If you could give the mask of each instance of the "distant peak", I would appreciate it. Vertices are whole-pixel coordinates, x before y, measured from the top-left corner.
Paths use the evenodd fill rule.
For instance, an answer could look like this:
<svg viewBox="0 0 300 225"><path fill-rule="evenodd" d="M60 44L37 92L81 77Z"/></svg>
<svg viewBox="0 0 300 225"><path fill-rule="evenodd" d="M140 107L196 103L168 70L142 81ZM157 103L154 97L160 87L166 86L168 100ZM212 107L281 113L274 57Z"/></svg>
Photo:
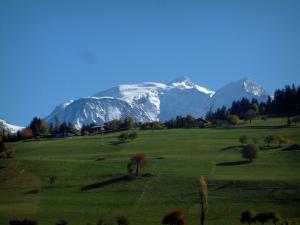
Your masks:
<svg viewBox="0 0 300 225"><path fill-rule="evenodd" d="M265 95L267 94L265 90L264 90L262 86L259 85L250 78L250 77L247 76L242 79L241 80L241 81L243 85L245 90L249 93L251 93L255 95L256 96L260 96Z"/></svg>
<svg viewBox="0 0 300 225"><path fill-rule="evenodd" d="M248 81L253 82L251 78L249 76L246 76L240 80L244 82L250 82Z"/></svg>
<svg viewBox="0 0 300 225"><path fill-rule="evenodd" d="M189 77L185 75L181 76L180 76L170 82L169 84L179 83L192 84L193 84Z"/></svg>

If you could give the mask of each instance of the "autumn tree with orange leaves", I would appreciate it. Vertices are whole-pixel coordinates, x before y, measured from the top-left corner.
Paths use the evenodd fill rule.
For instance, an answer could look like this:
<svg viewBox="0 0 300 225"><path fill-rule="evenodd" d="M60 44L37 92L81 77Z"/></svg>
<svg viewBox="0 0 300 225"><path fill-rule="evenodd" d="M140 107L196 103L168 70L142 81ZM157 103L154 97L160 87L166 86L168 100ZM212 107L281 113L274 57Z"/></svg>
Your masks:
<svg viewBox="0 0 300 225"><path fill-rule="evenodd" d="M148 161L145 157L143 153L138 153L131 157L131 159L129 163L131 167L135 167L135 175L137 176L139 175L139 171L140 167L144 167L148 165Z"/></svg>
<svg viewBox="0 0 300 225"><path fill-rule="evenodd" d="M162 224L175 225L182 225L186 224L186 219L184 214L178 209L173 209L175 210L171 210L173 211L165 215L162 221Z"/></svg>
<svg viewBox="0 0 300 225"><path fill-rule="evenodd" d="M200 176L199 179L199 189L200 201L201 207L200 224L203 225L204 225L204 222L207 215L208 209L208 193L207 184L203 176Z"/></svg>

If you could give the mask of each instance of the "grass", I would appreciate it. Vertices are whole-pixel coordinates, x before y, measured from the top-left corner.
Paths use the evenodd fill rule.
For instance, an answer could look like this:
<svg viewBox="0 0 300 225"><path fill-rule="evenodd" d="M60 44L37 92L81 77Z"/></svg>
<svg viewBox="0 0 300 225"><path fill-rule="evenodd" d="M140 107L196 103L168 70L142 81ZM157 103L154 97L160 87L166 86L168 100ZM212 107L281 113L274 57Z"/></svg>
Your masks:
<svg viewBox="0 0 300 225"><path fill-rule="evenodd" d="M251 137L263 137L270 134L282 134L286 137L292 139L294 143L300 143L300 127L283 128L287 119L275 118L263 122L257 119L250 124L238 126L233 129L178 129L170 130L138 131L138 138L134 141L118 145L111 145L118 134L112 134L104 135L102 144L100 136L93 136L68 139L45 140L13 143L17 153L14 159L0 161L0 224L8 224L8 220L12 218L30 218L38 220L41 225L53 225L60 219L65 219L72 225L83 225L89 222L95 225L97 220L103 218L115 224L115 216L123 214L128 215L131 225L161 224L162 216L174 208L181 208L187 217L188 224L199 224L199 215L200 207L198 195L197 179L201 174L207 178L209 194L209 207L207 225L232 224L238 224L241 211L250 208L254 208L258 211L279 211L286 217L300 217L299 211L300 205L300 151L281 151L284 147L261 151L261 157L250 164L229 164L241 160L238 138L241 134ZM142 178L124 182L118 182L98 188L85 191L79 190L84 186L105 181L126 175L126 163L132 155L142 151L150 161L149 165L141 171L155 176ZM48 183L49 176L57 176L57 182L51 187ZM223 167L222 163L230 163ZM97 158L105 159L96 161Z"/></svg>

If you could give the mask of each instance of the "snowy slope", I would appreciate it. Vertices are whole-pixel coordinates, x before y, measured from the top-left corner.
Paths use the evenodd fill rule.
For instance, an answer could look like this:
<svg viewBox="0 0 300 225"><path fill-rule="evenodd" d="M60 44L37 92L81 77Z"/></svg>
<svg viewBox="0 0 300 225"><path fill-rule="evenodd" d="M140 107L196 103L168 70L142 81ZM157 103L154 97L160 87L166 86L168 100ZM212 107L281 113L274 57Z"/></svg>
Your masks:
<svg viewBox="0 0 300 225"><path fill-rule="evenodd" d="M159 96L167 87L166 85L159 83L149 82L144 83L128 85L121 85L112 88L105 91L100 92L94 95L96 97L107 97L107 96L124 100L133 105L137 105L145 111L149 117L150 120L153 121L158 119L158 115L160 111L160 101Z"/></svg>
<svg viewBox="0 0 300 225"><path fill-rule="evenodd" d="M244 98L248 98L250 101L253 97L254 98L258 100L258 102L266 102L268 97L268 95L264 89L249 78L247 77L246 77L242 79L228 84L223 87L216 92L213 96L210 101L209 106L211 109L213 111L223 106L230 107L233 101L240 100L244 97Z"/></svg>
<svg viewBox="0 0 300 225"><path fill-rule="evenodd" d="M174 80L168 84L168 90L161 94L160 99L161 104L159 118L160 121L164 121L177 116L184 116L188 114L191 114L196 117L204 116L208 109L206 104L214 93L208 89L195 84L187 77L183 76Z"/></svg>
<svg viewBox="0 0 300 225"><path fill-rule="evenodd" d="M267 95L263 89L248 78L233 82L225 86L216 92L210 90L206 88L193 83L189 78L184 76L178 78L167 84L148 82L137 84L125 85L121 85L99 92L92 97L88 97L70 101L57 106L53 111L46 119L49 123L54 122L55 115L59 115L60 121L72 122L79 128L84 124L95 123L100 124L113 119L121 119L129 116L138 122L153 121L157 120L164 121L180 115L183 116L190 114L196 117L202 117L211 109L215 109L224 105L229 107L233 100L238 100L244 97L251 99L256 98L260 101L266 101Z"/></svg>
<svg viewBox="0 0 300 225"><path fill-rule="evenodd" d="M25 127L18 126L7 123L5 120L1 120L0 118L0 131L2 132L3 130L6 131L13 133L15 133L20 130L24 129Z"/></svg>
<svg viewBox="0 0 300 225"><path fill-rule="evenodd" d="M101 124L107 121L110 121L114 119L123 119L128 116L132 117L136 122L140 122L151 121L147 114L136 105L132 105L125 101L121 99L108 97L88 97L72 101L71 103L66 106L63 110L60 110L55 114L53 111L49 116L45 118L49 123L55 123L54 118L56 114L61 120L60 121L70 122L75 125L76 128L79 128L83 125L92 123Z"/></svg>

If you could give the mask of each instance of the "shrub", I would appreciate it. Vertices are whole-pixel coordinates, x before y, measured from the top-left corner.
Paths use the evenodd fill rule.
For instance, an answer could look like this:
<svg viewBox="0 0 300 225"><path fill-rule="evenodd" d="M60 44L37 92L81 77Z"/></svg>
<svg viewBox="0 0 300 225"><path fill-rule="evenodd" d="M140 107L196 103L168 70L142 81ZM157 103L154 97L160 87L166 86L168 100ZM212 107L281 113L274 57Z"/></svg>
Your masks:
<svg viewBox="0 0 300 225"><path fill-rule="evenodd" d="M122 143L127 141L128 137L128 133L123 133L119 135L118 138L119 142L123 142Z"/></svg>
<svg viewBox="0 0 300 225"><path fill-rule="evenodd" d="M241 223L248 223L249 225L253 222L255 222L256 212L256 211L252 209L249 209L245 211L241 214L240 222L241 220Z"/></svg>
<svg viewBox="0 0 300 225"><path fill-rule="evenodd" d="M253 119L257 116L257 112L255 110L251 109L249 109L244 115L245 120L249 120L250 124L251 123Z"/></svg>
<svg viewBox="0 0 300 225"><path fill-rule="evenodd" d="M64 220L61 220L57 222L56 225L67 225L68 223L68 222Z"/></svg>
<svg viewBox="0 0 300 225"><path fill-rule="evenodd" d="M117 216L116 219L118 225L128 225L129 223L127 216L121 215L122 216Z"/></svg>
<svg viewBox="0 0 300 225"><path fill-rule="evenodd" d="M276 225L276 223L282 221L282 218L280 214L276 212L270 212L269 215L269 219L271 219L272 220L274 225Z"/></svg>
<svg viewBox="0 0 300 225"><path fill-rule="evenodd" d="M245 145L247 143L247 139L248 139L246 135L241 135L239 138L240 143L243 145Z"/></svg>
<svg viewBox="0 0 300 225"><path fill-rule="evenodd" d="M50 184L51 186L56 182L57 178L56 176L50 176L48 179L49 186Z"/></svg>
<svg viewBox="0 0 300 225"><path fill-rule="evenodd" d="M242 157L245 159L247 159L251 162L258 157L259 151L258 147L256 145L252 144L249 144L245 146L242 151Z"/></svg>
<svg viewBox="0 0 300 225"><path fill-rule="evenodd" d="M240 121L238 116L236 115L230 115L228 119L230 124L235 125L237 125L239 122Z"/></svg>
<svg viewBox="0 0 300 225"><path fill-rule="evenodd" d="M165 215L162 221L162 224L177 225L182 225L186 224L186 219L184 214L178 209L174 209L173 211Z"/></svg>
<svg viewBox="0 0 300 225"><path fill-rule="evenodd" d="M270 145L270 144L275 142L276 141L276 137L273 135L269 135L265 137L265 142L266 142L269 147Z"/></svg>
<svg viewBox="0 0 300 225"><path fill-rule="evenodd" d="M97 225L103 225L104 223L103 219L99 219L97 223Z"/></svg>
<svg viewBox="0 0 300 225"><path fill-rule="evenodd" d="M286 137L282 137L284 136L280 134L277 134L275 137L278 143L279 148L282 144L287 144L291 141L290 140L285 138Z"/></svg>
<svg viewBox="0 0 300 225"><path fill-rule="evenodd" d="M7 144L5 144L2 140L1 138L0 140L0 158L11 158L13 157L15 152L11 145Z"/></svg>
<svg viewBox="0 0 300 225"><path fill-rule="evenodd" d="M33 137L33 134L32 129L28 128L26 128L22 130L21 133L21 138L24 139L29 139Z"/></svg>
<svg viewBox="0 0 300 225"><path fill-rule="evenodd" d="M137 132L133 131L134 132L130 132L128 135L128 139L132 140L131 141L135 139L136 137L137 139Z"/></svg>
<svg viewBox="0 0 300 225"><path fill-rule="evenodd" d="M259 213L255 218L255 220L261 223L262 225L267 222L270 218L268 213Z"/></svg>

